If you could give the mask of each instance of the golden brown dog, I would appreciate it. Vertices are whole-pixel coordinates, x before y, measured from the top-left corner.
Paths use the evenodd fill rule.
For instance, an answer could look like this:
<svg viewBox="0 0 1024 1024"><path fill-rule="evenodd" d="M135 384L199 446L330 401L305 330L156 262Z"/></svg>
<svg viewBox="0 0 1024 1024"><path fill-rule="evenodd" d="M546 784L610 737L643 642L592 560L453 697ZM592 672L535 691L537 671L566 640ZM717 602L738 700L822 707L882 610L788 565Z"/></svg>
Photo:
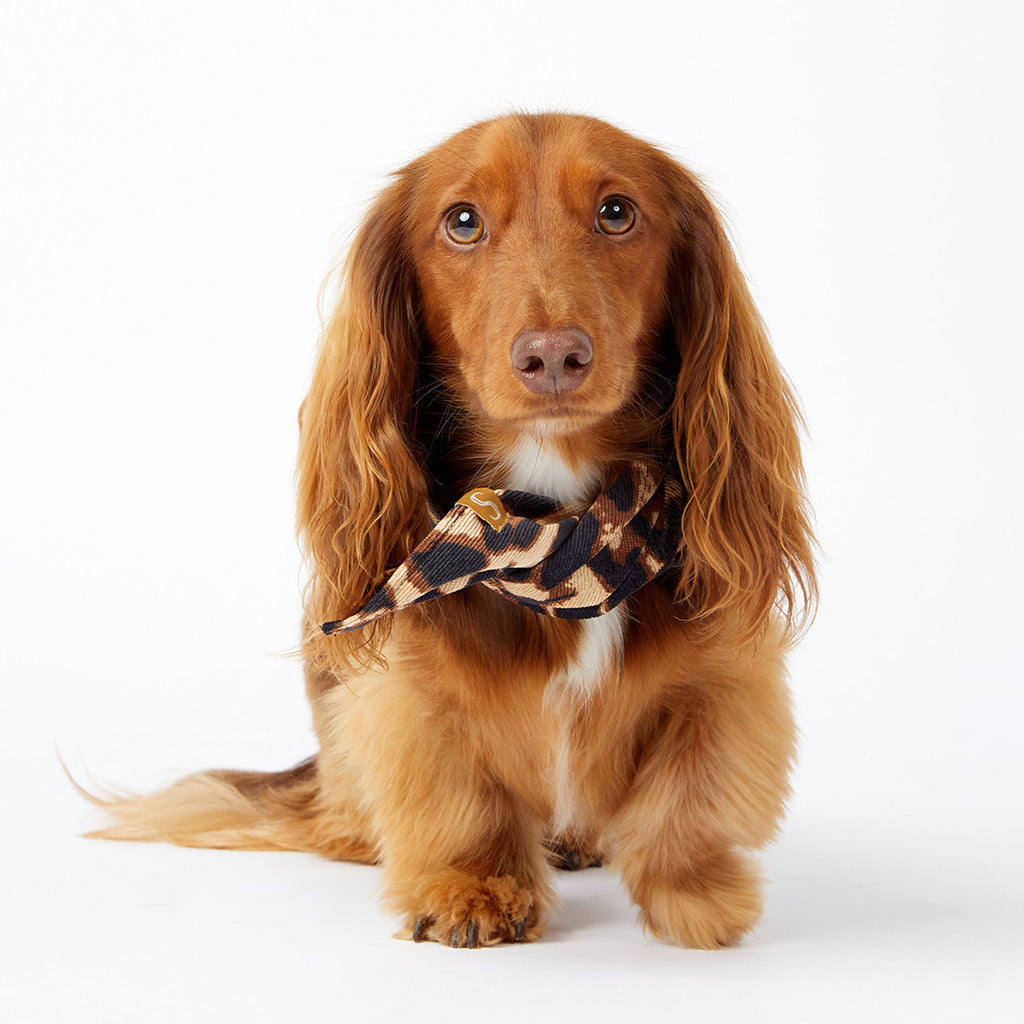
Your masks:
<svg viewBox="0 0 1024 1024"><path fill-rule="evenodd" d="M716 213L694 176L659 150L596 119L558 114L509 116L472 126L402 169L366 215L347 260L342 297L327 327L301 420L298 526L311 560L304 654L319 753L284 773L208 772L188 777L162 794L104 802L117 822L100 836L244 849L290 849L383 864L386 899L409 937L465 946L538 938L552 907L551 862L574 866L603 858L621 875L652 934L687 946L716 947L735 943L761 915L760 881L746 853L776 835L795 741L781 657L814 603L812 544L802 483L796 408ZM471 486L512 487L548 495L568 509L589 503L621 464L654 456L674 464L687 493L674 567L606 615L579 622L538 614L479 586L405 610L353 632L326 637L319 625L356 611L431 528L430 507L444 509Z"/></svg>

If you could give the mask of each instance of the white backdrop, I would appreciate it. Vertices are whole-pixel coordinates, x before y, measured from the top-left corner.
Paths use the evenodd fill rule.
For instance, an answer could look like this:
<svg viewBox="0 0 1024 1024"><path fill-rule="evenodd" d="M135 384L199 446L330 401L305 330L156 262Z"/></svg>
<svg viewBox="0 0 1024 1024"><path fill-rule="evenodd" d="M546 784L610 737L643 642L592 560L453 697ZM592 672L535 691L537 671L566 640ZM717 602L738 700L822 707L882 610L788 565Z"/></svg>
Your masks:
<svg viewBox="0 0 1024 1024"><path fill-rule="evenodd" d="M646 1010L734 1020L1019 1020L1024 906L1020 658L1022 339L1018 311L1022 272L1021 13L1011 2L657 2L379 3L62 2L5 0L0 5L0 438L3 496L0 508L3 821L0 1015L6 1021L323 1020L499 1018L619 1020ZM90 843L75 836L92 820L61 774L56 747L76 772L140 789L208 765L280 768L313 750L297 663L284 656L296 641L301 567L292 531L295 421L318 333L317 289L385 173L466 123L514 108L577 110L603 117L666 147L703 174L722 201L762 310L807 410L809 473L823 550L823 610L791 667L803 742L789 827L764 862L771 882L766 920L741 949L709 956L646 941L613 878L600 871L560 879L564 906L544 943L470 954L393 942L394 922L376 907L376 872L295 855L234 854Z"/></svg>

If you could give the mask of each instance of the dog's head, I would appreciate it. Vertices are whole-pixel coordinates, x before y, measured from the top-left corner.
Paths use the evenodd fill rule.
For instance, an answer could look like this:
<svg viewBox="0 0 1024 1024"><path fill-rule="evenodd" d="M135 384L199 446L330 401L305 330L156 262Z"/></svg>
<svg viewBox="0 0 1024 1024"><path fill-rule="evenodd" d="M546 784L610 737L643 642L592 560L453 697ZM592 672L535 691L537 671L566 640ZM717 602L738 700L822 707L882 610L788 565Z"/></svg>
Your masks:
<svg viewBox="0 0 1024 1024"><path fill-rule="evenodd" d="M597 465L662 447L675 458L691 497L684 515L682 565L677 576L677 599L710 630L727 621L748 636L763 627L777 603L791 622L813 591L810 535L803 497L796 410L717 213L694 175L656 148L591 117L559 115L513 115L470 127L405 167L370 209L349 253L342 297L324 336L302 429L299 524L315 564L308 614L313 622L351 612L422 535L437 462L459 462L464 479L484 465L495 467L518 436L531 435Z"/></svg>
<svg viewBox="0 0 1024 1024"><path fill-rule="evenodd" d="M437 359L458 373L457 393L477 422L550 437L587 431L627 406L636 395L642 364L651 356L667 310L666 276L675 229L670 164L656 151L608 125L581 117L506 118L470 128L412 166L415 199L410 206L413 262L420 291L422 324Z"/></svg>

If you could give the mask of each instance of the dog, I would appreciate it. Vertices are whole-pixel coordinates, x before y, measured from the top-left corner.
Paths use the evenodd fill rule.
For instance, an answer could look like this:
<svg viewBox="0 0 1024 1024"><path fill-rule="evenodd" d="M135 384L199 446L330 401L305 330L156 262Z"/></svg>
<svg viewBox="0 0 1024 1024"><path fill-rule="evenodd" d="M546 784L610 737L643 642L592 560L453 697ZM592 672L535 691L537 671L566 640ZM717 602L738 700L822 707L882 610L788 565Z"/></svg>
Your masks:
<svg viewBox="0 0 1024 1024"><path fill-rule="evenodd" d="M298 850L382 865L385 903L402 920L400 936L466 948L540 938L553 906L552 868L606 863L622 877L650 935L683 946L714 949L738 943L762 915L761 881L749 854L776 836L787 796L795 733L782 660L812 615L816 594L813 539L799 447L801 417L714 207L697 178L663 151L601 121L569 114L514 114L470 126L399 170L368 212L350 247L336 309L326 325L300 422L298 526L310 563L302 654L319 751L314 757L284 772L204 771L152 796L95 798L114 819L98 836L221 848ZM426 563L424 552L468 559L461 580ZM542 535L556 545L532 570L515 562Z"/></svg>

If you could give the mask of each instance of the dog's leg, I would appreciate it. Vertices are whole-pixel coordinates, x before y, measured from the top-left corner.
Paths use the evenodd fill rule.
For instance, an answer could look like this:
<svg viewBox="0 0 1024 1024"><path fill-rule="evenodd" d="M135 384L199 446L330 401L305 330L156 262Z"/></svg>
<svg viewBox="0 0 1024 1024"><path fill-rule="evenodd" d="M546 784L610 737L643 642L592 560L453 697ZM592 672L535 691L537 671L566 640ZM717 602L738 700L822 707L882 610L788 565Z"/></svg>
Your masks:
<svg viewBox="0 0 1024 1024"><path fill-rule="evenodd" d="M401 937L440 942L455 947L473 947L507 941L530 941L542 933L551 899L539 828L508 790L480 773L481 768L452 757L450 752L426 749L421 745L409 755L417 760L419 767L394 782L405 792L404 798L387 799L378 806L384 838L385 897L388 905L405 919Z"/></svg>
<svg viewBox="0 0 1024 1024"><path fill-rule="evenodd" d="M539 816L491 770L495 759L487 744L515 742L508 734L486 726L486 711L478 706L473 717L452 704L452 667L431 666L422 657L415 669L396 667L375 676L358 678L331 693L346 706L336 710L346 737L347 758L358 772L381 852L385 903L404 920L399 937L433 941L462 948L536 939L543 931L552 897Z"/></svg>
<svg viewBox="0 0 1024 1024"><path fill-rule="evenodd" d="M788 791L787 778L793 752L794 730L778 658L751 665L740 675L678 689L667 703L657 729L647 742L628 798L609 824L603 844L641 910L641 922L655 937L696 948L717 948L734 944L755 925L762 912L761 881L752 862L741 850L761 847L775 835Z"/></svg>

